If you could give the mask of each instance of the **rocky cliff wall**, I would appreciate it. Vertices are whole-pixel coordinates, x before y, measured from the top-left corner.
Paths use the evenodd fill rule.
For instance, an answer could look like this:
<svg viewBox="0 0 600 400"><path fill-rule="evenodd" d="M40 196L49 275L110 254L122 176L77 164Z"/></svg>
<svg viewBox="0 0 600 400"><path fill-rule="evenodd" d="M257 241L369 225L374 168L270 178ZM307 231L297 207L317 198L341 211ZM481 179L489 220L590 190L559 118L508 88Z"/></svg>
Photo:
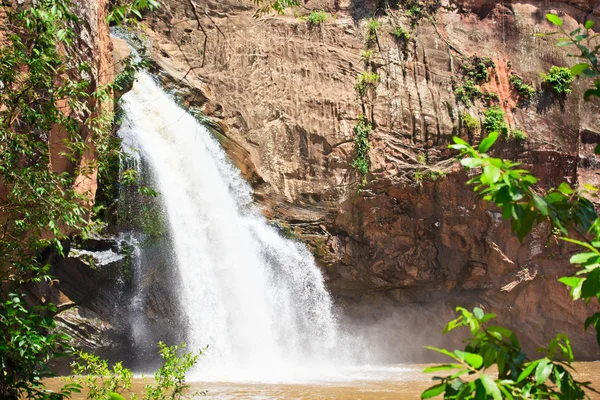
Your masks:
<svg viewBox="0 0 600 400"><path fill-rule="evenodd" d="M599 141L598 104L582 102L583 82L576 84L573 94L563 101L542 90L529 105L522 105L508 81L514 71L540 89L540 73L553 65L566 66L572 62L563 49L555 47L554 39L535 37L534 33L552 30L543 15L550 11L562 14L568 29L588 18L597 18L600 9L597 1L512 1L482 0L442 1L433 23L424 18L413 28L405 10L380 8L382 2L363 0L307 1L304 7L284 15L254 19L252 1L166 0L162 11L149 25L156 61L166 82L193 108L220 124L219 137L235 163L254 186L256 197L265 214L313 248L337 303L351 322L362 325L375 341L392 344L384 351L392 360L422 360L421 344L438 344L442 323L452 317L455 305L478 306L498 314L500 321L514 328L530 348L544 344L559 331L570 334L579 358L600 358L592 333L584 334L582 323L588 312L582 304L570 302L566 289L556 279L569 271L568 255L573 249L555 241L548 226L540 226L521 244L497 212L479 199L464 185L468 178L452 161L447 145L455 134L478 143L484 103L478 99L470 108L458 102L452 84L462 78L461 65L473 55L490 56L496 64L482 90L496 92L511 128L526 130L529 139L522 145L513 141L497 145L496 155L520 160L541 179L544 188L565 181L574 184L597 183L597 161L591 150ZM351 164L355 157L353 128L364 110L376 125L371 135L370 169L365 186ZM380 23L370 66L380 77L380 83L361 102L355 89L356 77L367 68L360 54L366 47L367 17L377 16ZM330 13L327 22L315 26L298 17L321 7ZM460 116L467 111L478 121L478 128L468 131ZM401 44L391 33L400 26L410 32L411 39Z"/></svg>

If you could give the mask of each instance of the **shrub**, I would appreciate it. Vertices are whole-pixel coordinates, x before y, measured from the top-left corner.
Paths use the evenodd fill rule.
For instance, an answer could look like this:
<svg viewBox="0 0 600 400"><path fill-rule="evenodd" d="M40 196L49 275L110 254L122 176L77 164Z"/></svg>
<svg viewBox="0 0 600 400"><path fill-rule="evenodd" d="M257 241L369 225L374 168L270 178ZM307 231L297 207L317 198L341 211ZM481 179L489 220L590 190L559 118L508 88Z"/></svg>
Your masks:
<svg viewBox="0 0 600 400"><path fill-rule="evenodd" d="M314 25L319 25L323 23L328 19L328 15L325 11L321 10L316 10L311 12L311 13L307 18L310 23Z"/></svg>
<svg viewBox="0 0 600 400"><path fill-rule="evenodd" d="M544 84L551 88L555 93L559 95L564 96L572 92L572 83L575 79L571 72L569 68L560 67L556 66L552 66L547 74L543 73L540 74Z"/></svg>
<svg viewBox="0 0 600 400"><path fill-rule="evenodd" d="M536 92L535 88L530 85L525 83L522 77L516 74L510 75L509 82L513 87L519 94L519 96L525 100L529 100Z"/></svg>
<svg viewBox="0 0 600 400"><path fill-rule="evenodd" d="M365 116L361 114L355 127L354 126L355 140L356 157L352 163L351 166L357 169L358 171L363 177L367 175L369 170L369 160L368 153L370 149L369 137L372 130L372 127Z"/></svg>
<svg viewBox="0 0 600 400"><path fill-rule="evenodd" d="M471 106L473 101L477 98L481 97L483 94L479 86L474 83L474 81L467 79L464 85L455 88L455 93L458 101L464 103L467 107Z"/></svg>
<svg viewBox="0 0 600 400"><path fill-rule="evenodd" d="M485 119L484 117L483 125L488 133L497 132L503 135L503 137L507 138L509 134L509 130L508 125L505 120L505 114L503 110L498 106L494 106L487 109L484 113Z"/></svg>
<svg viewBox="0 0 600 400"><path fill-rule="evenodd" d="M379 82L380 78L378 74L372 72L364 71L358 76L356 85L356 89L360 97L364 97L367 93L368 89L375 87L378 82Z"/></svg>
<svg viewBox="0 0 600 400"><path fill-rule="evenodd" d="M475 131L478 127L479 126L479 122L469 113L468 112L464 112L461 116L461 118L463 125L467 130L471 132Z"/></svg>
<svg viewBox="0 0 600 400"><path fill-rule="evenodd" d="M124 393L130 390L134 375L132 371L124 367L120 362L110 367L107 361L100 358L98 356L79 351L75 354L80 358L72 364L72 379L78 387L85 387L88 391L87 399L94 400L125 400ZM185 348L184 344L177 346L168 346L159 341L159 353L164 362L155 374L153 384L149 383L145 378L144 393L141 400L153 400L182 399L184 391L190 386L185 383L185 375L197 362L203 350L196 354L183 352ZM138 397L131 395L132 400Z"/></svg>
<svg viewBox="0 0 600 400"><path fill-rule="evenodd" d="M427 156L425 153L421 152L419 152L417 156L417 161L419 164L426 165L427 163Z"/></svg>

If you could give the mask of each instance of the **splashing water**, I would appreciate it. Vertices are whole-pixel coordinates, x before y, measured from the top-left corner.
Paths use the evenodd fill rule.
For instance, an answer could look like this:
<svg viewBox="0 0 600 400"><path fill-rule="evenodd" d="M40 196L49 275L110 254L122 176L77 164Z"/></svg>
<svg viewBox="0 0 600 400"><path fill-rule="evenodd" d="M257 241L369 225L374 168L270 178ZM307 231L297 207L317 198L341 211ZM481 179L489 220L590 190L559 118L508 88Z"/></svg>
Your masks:
<svg viewBox="0 0 600 400"><path fill-rule="evenodd" d="M322 275L308 250L301 244L281 236L252 205L251 189L232 166L219 144L210 133L158 86L148 74L140 73L132 91L124 96L122 104L128 118L119 133L127 145L137 148L150 166L163 201L165 215L173 241L176 264L182 282L177 291L189 324L185 327L188 347L197 351L209 345L207 355L201 359L197 377L203 379L246 381L289 381L322 375L324 370L331 371L347 347L344 336L338 328L330 297L325 288Z"/></svg>

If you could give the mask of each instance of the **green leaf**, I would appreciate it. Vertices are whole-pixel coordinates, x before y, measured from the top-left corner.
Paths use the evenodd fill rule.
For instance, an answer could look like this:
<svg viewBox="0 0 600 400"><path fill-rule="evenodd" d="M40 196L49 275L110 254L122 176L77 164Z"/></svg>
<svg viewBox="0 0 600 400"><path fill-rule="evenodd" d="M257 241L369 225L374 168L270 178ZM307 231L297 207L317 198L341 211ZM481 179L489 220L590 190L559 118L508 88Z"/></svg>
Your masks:
<svg viewBox="0 0 600 400"><path fill-rule="evenodd" d="M537 366L535 376L537 385L538 384L543 384L547 380L550 375L552 371L554 366L553 365L550 361L549 359L542 359Z"/></svg>
<svg viewBox="0 0 600 400"><path fill-rule="evenodd" d="M438 348L431 346L425 346L425 348L430 350L435 351L448 356L454 359L458 359L456 355L445 349Z"/></svg>
<svg viewBox="0 0 600 400"><path fill-rule="evenodd" d="M585 63L581 63L573 66L570 70L572 75L575 76L579 75L589 68L589 64Z"/></svg>
<svg viewBox="0 0 600 400"><path fill-rule="evenodd" d="M473 309L473 313L475 316L476 317L481 320L484 316L484 313L482 309L478 307L476 307Z"/></svg>
<svg viewBox="0 0 600 400"><path fill-rule="evenodd" d="M558 281L570 287L575 287L579 285L580 283L584 278L574 277L561 277Z"/></svg>
<svg viewBox="0 0 600 400"><path fill-rule="evenodd" d="M522 381L528 377L533 371L537 366L539 364L540 360L536 360L538 361L531 362L521 373L518 378L516 382L518 383Z"/></svg>
<svg viewBox="0 0 600 400"><path fill-rule="evenodd" d="M108 396L109 400L125 400L125 398L121 395L114 392L112 392L108 394Z"/></svg>
<svg viewBox="0 0 600 400"><path fill-rule="evenodd" d="M586 298L595 297L600 291L600 268L596 268L590 272L585 280L582 285L581 290L581 294L582 298Z"/></svg>
<svg viewBox="0 0 600 400"><path fill-rule="evenodd" d="M485 374L483 374L480 378L481 382L483 385L485 389L487 394L492 396L494 400L502 400L502 396L500 391L496 383L492 378Z"/></svg>
<svg viewBox="0 0 600 400"><path fill-rule="evenodd" d="M563 22L561 18L556 15L548 13L547 15L546 13L546 18L553 24L560 27L561 26L563 25Z"/></svg>
<svg viewBox="0 0 600 400"><path fill-rule="evenodd" d="M536 207L540 212L543 216L548 216L548 207L546 201L542 197L535 195L532 196L532 197Z"/></svg>
<svg viewBox="0 0 600 400"><path fill-rule="evenodd" d="M565 182L563 182L559 185L558 190L558 191L565 195L570 195L574 193L573 189Z"/></svg>
<svg viewBox="0 0 600 400"><path fill-rule="evenodd" d="M586 29L591 29L594 25L594 21L588 20L587 20L584 25Z"/></svg>
<svg viewBox="0 0 600 400"><path fill-rule="evenodd" d="M423 372L425 373L438 372L436 371L452 370L457 369L462 367L462 365L458 364L441 364L443 365L439 365L431 367L426 368Z"/></svg>
<svg viewBox="0 0 600 400"><path fill-rule="evenodd" d="M585 253L579 253L572 256L569 261L573 264L587 264L591 262L598 262L600 258L600 255L594 252L587 252Z"/></svg>
<svg viewBox="0 0 600 400"><path fill-rule="evenodd" d="M474 168L481 166L483 160L479 158L468 157L460 160L460 163L464 166L471 169Z"/></svg>
<svg viewBox="0 0 600 400"><path fill-rule="evenodd" d="M458 350L455 350L455 354L457 355L460 360L465 362L470 366L476 369L480 368L483 364L483 357L478 354L471 353Z"/></svg>
<svg viewBox="0 0 600 400"><path fill-rule="evenodd" d="M478 148L480 153L484 153L488 151L491 146L495 143L500 133L496 132L491 132L486 138L482 140Z"/></svg>
<svg viewBox="0 0 600 400"><path fill-rule="evenodd" d="M442 383L431 387L429 388L421 394L421 399L429 399L437 396L444 392L446 389L447 385L446 383Z"/></svg>

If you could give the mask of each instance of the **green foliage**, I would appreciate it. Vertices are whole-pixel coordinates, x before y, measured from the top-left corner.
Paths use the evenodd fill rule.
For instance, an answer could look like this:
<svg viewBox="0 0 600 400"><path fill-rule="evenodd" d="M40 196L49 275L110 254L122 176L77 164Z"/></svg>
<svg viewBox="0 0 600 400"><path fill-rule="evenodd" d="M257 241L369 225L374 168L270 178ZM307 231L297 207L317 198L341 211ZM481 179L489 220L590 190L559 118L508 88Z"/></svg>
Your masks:
<svg viewBox="0 0 600 400"><path fill-rule="evenodd" d="M132 86L135 80L135 76L140 70L147 69L149 64L149 60L145 58L139 59L131 55L121 61L124 68L120 73L115 76L114 83L115 89L123 92L129 90Z"/></svg>
<svg viewBox="0 0 600 400"><path fill-rule="evenodd" d="M407 42L411 40L411 36L409 32L404 28L401 26L397 26L393 32L392 33L393 36L398 40L403 42Z"/></svg>
<svg viewBox="0 0 600 400"><path fill-rule="evenodd" d="M72 379L78 387L85 387L88 391L87 400L126 399L122 396L131 390L134 375L132 371L124 367L121 362L110 367L107 361L88 353L76 351L79 360L72 363ZM189 387L185 381L185 374L197 363L199 356L203 353L182 353L186 345L174 346L168 346L159 341L159 353L163 360L163 364L155 374L153 383L149 383L145 378L144 394L141 400L153 400L182 399L184 393ZM133 393L131 399L137 398Z"/></svg>
<svg viewBox="0 0 600 400"><path fill-rule="evenodd" d="M372 45L373 43L377 41L377 37L378 31L381 28L382 24L378 20L374 18L371 18L367 20L367 22L366 41L368 45Z"/></svg>
<svg viewBox="0 0 600 400"><path fill-rule="evenodd" d="M317 11L313 11L308 15L307 19L311 24L316 25L320 25L325 22L328 18L328 14L325 11L321 10L315 10Z"/></svg>
<svg viewBox="0 0 600 400"><path fill-rule="evenodd" d="M510 131L510 137L514 138L517 141L521 143L526 142L528 137L526 133L523 130L517 129Z"/></svg>
<svg viewBox="0 0 600 400"><path fill-rule="evenodd" d="M465 112L461 115L461 119L464 127L470 132L474 132L479 126L479 121L476 120L470 113L466 112Z"/></svg>
<svg viewBox="0 0 600 400"><path fill-rule="evenodd" d="M559 31L545 34L539 34L536 36L547 36L557 34L561 34L557 42L557 46L564 47L575 46L580 54L570 54L570 56L576 57L582 59L582 62L571 67L570 70L572 76L581 76L594 79L594 88L586 90L584 97L586 101L593 96L600 97L600 67L598 64L598 52L600 48L597 40L598 36L591 30L594 26L594 22L590 20L585 21L583 27L578 28L569 33L564 30L562 19L554 14L547 14L546 17L551 23L558 27Z"/></svg>
<svg viewBox="0 0 600 400"><path fill-rule="evenodd" d="M0 197L0 214L2 218L0 238L0 281L5 293L0 304L0 394L4 398L33 398L58 399L66 397L78 390L77 386L67 385L57 393L48 393L40 381L49 374L48 363L61 354L59 350L65 343L65 337L55 333L53 318L57 310L51 303L37 307L24 304L21 293L31 284L47 285L51 281L47 254L63 255L62 243L74 233L89 230L90 194L77 189L76 177L99 174L100 181L110 169L111 159L119 153L118 142L112 137L113 115L103 111L106 101L111 101L116 88L115 84L97 85L101 73L89 62L81 62L77 50L87 48L77 29L84 24L74 12L75 6L70 0L38 0L34 2L4 2L0 7L3 16L0 30L7 32L0 50L0 151L0 181L7 194ZM85 162L84 154L92 157L94 161ZM51 151L49 141L52 134L54 141ZM35 304L40 299L31 299Z"/></svg>
<svg viewBox="0 0 600 400"><path fill-rule="evenodd" d="M467 79L463 86L455 86L455 93L457 100L465 105L465 106L470 107L475 99L482 97L483 93L480 88L473 80Z"/></svg>
<svg viewBox="0 0 600 400"><path fill-rule="evenodd" d="M419 185L423 182L425 178L425 174L423 170L419 169L418 169L413 172L413 178L415 182Z"/></svg>
<svg viewBox="0 0 600 400"><path fill-rule="evenodd" d="M600 300L600 220L590 199L598 199L598 189L589 185L574 190L566 182L543 193L534 187L538 180L526 170L519 168L519 163L490 157L487 152L498 138L498 132L491 132L476 149L457 137L450 147L460 151L458 158L466 169L475 169L476 175L469 182L480 195L500 208L504 219L510 220L512 229L521 241L537 223L550 222L553 235L580 248L580 252L573 255L569 261L580 268L573 276L561 277L559 281L569 287L573 300L583 299L588 303L594 299ZM468 326L471 334L464 352L433 349L453 358L457 362L429 368L425 371L459 370L450 376L433 378L442 382L424 391L421 398L431 398L441 394L448 399L475 399L528 398L579 399L590 398L589 393L598 393L585 382L576 382L568 370L573 360L573 354L568 337L559 334L543 351L546 357L533 361L527 360L514 334L505 328L490 326L486 323L494 317L477 308L472 313L458 307L461 316L447 325L446 332L461 326ZM590 50L588 30L594 25L591 21L585 21L585 35L580 28L568 34L562 28L563 22L557 15L547 14L548 21L558 27L563 35L558 42L559 46L576 45L581 52L580 57L589 61L570 68L572 75L579 75L588 70L587 76L595 79L594 84L597 89L589 89L584 98L599 96L597 53L600 47ZM585 319L584 328L594 327L600 346L600 311ZM487 369L495 365L498 371L497 380L485 373ZM516 131L512 131L515 138L522 136ZM469 379L463 381L461 377L470 375ZM600 155L600 145L594 151ZM579 239L574 239L569 235L577 235Z"/></svg>
<svg viewBox="0 0 600 400"><path fill-rule="evenodd" d="M142 13L143 11L147 10L151 11L160 7L160 3L156 0L117 0L111 3L111 9L107 17L107 22L118 25L136 25L143 18Z"/></svg>
<svg viewBox="0 0 600 400"><path fill-rule="evenodd" d="M466 346L464 351L457 350L453 352L432 347L428 347L453 359L452 363L425 368L425 372L453 371L446 376L434 378L438 383L425 391L420 398L425 399L434 397L443 393L445 399L488 399L499 400L503 398L514 399L567 399L572 400L590 398L585 394L584 389L592 390L588 383L576 381L571 374L573 355L569 339L564 335L558 335L546 349L540 349L545 353L545 357L532 361L528 360L513 332L503 327L490 325L489 322L495 318L495 314L485 314L481 308L475 308L472 313L458 306L459 317L447 324L444 333L463 327L468 328L471 336L465 339Z"/></svg>
<svg viewBox="0 0 600 400"><path fill-rule="evenodd" d="M419 164L426 165L427 163L427 157L426 153L420 152L417 155L417 161Z"/></svg>
<svg viewBox="0 0 600 400"><path fill-rule="evenodd" d="M17 399L22 398L37 399L50 398L42 383L42 379L52 375L47 362L57 357L57 351L67 338L54 332L55 324L52 317L56 311L55 306L28 307L17 293L10 293L7 300L0 304L0 396L4 399ZM79 386L71 384L62 388L60 392L55 394L54 399L68 398L70 394L79 390Z"/></svg>
<svg viewBox="0 0 600 400"><path fill-rule="evenodd" d="M487 109L484 113L484 118L483 125L487 132L497 132L503 135L503 137L507 138L509 134L509 129L505 119L505 114L501 107L497 106L494 106Z"/></svg>
<svg viewBox="0 0 600 400"><path fill-rule="evenodd" d="M525 82L522 77L516 74L512 74L509 79L510 84L512 85L514 89L518 92L520 97L524 100L528 100L535 95L536 91L533 87Z"/></svg>
<svg viewBox="0 0 600 400"><path fill-rule="evenodd" d="M357 81L355 87L360 98L364 97L368 93L369 89L374 89L379 82L380 78L378 74L372 72L364 71L358 76Z"/></svg>
<svg viewBox="0 0 600 400"><path fill-rule="evenodd" d="M372 130L372 126L364 115L361 114L355 127L354 126L356 156L351 165L353 167L364 177L368 174L370 165L368 153L370 149L369 137Z"/></svg>
<svg viewBox="0 0 600 400"><path fill-rule="evenodd" d="M473 55L470 60L463 65L464 72L468 79L472 80L476 83L488 82L489 78L489 74L488 69L497 67L496 66L492 59L486 56L485 57Z"/></svg>
<svg viewBox="0 0 600 400"><path fill-rule="evenodd" d="M371 50L364 50L360 52L361 58L366 65L370 64L371 60L372 62L373 55L373 51Z"/></svg>
<svg viewBox="0 0 600 400"><path fill-rule="evenodd" d="M547 74L543 73L540 74L542 79L543 83L552 89L556 94L564 96L572 92L572 83L575 78L572 74L569 68L560 67L556 66L552 66Z"/></svg>
<svg viewBox="0 0 600 400"><path fill-rule="evenodd" d="M499 101L499 95L495 92L486 92L483 96L484 100L488 103L495 103Z"/></svg>
<svg viewBox="0 0 600 400"><path fill-rule="evenodd" d="M432 19L437 9L441 6L441 2L438 0L400 0L397 5L403 9L407 18L409 18L413 27L419 24L422 19Z"/></svg>
<svg viewBox="0 0 600 400"><path fill-rule="evenodd" d="M268 13L274 11L282 15L285 13L286 8L293 7L297 7L301 4L296 0L254 0L254 2L257 7L256 11L254 15L256 18Z"/></svg>
<svg viewBox="0 0 600 400"><path fill-rule="evenodd" d="M159 353L163 359L163 364L154 376L156 384L153 385L146 383L144 400L182 399L184 391L190 387L185 382L185 378L187 371L195 365L202 352L198 354L186 353L179 355L184 348L185 350L185 345L175 346L169 347L160 342L159 345Z"/></svg>

